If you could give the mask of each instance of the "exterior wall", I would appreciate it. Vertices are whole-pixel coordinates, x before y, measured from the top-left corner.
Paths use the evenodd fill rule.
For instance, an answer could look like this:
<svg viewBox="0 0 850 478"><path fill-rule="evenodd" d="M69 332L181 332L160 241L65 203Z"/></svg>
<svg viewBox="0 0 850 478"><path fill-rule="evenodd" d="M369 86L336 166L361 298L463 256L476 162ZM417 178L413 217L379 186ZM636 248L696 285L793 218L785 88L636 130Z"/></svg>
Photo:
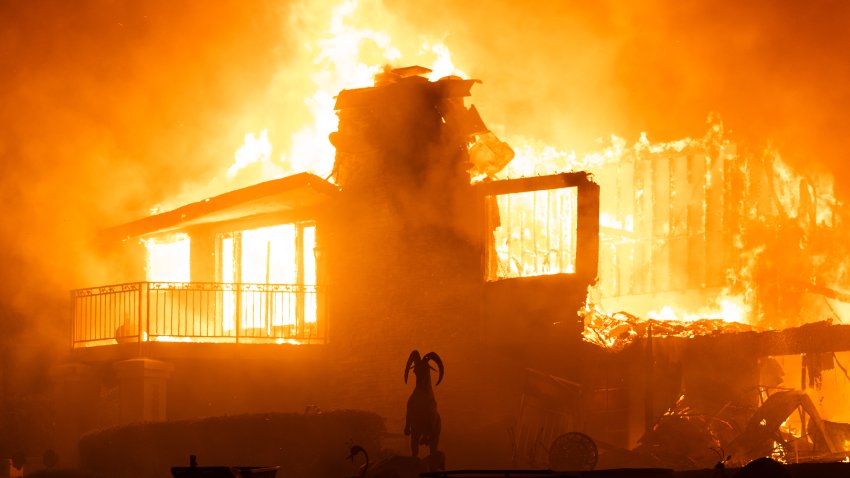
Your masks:
<svg viewBox="0 0 850 478"><path fill-rule="evenodd" d="M244 353L232 352L227 355L218 353L207 356L186 356L168 360L175 367L168 384L168 419L174 420L248 413L283 412L304 412L307 407L330 408L332 396L328 391L327 376L327 363L319 346L309 346L312 350L296 350L287 346L238 346ZM247 349L261 347L261 351Z"/></svg>

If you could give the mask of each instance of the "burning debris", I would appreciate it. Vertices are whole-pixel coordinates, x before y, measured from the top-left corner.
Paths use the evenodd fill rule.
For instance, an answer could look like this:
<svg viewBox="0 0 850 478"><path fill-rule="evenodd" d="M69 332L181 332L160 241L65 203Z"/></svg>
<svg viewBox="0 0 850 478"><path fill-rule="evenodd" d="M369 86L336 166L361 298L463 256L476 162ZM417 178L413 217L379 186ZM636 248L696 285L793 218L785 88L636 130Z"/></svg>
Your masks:
<svg viewBox="0 0 850 478"><path fill-rule="evenodd" d="M783 390L770 394L756 409L744 409L730 405L712 413L690 407L685 396L681 397L672 408L666 411L640 439L637 446L629 450L613 450L605 457L609 465L650 466L663 466L677 469L710 468L714 462L736 466L742 466L753 460L764 457L771 457L783 463L796 463L802 461L844 461L850 452L846 438L850 425L823 420L811 399L805 392L794 390ZM795 416L804 417L807 423L805 431L795 430L787 425Z"/></svg>
<svg viewBox="0 0 850 478"><path fill-rule="evenodd" d="M752 326L737 322L730 322L720 318L705 318L688 321L647 319L635 316L627 312L620 311L609 315L605 313L598 307L587 305L582 312L584 322L583 341L617 352L640 338L651 338L676 337L687 338L719 334L728 334L753 330Z"/></svg>

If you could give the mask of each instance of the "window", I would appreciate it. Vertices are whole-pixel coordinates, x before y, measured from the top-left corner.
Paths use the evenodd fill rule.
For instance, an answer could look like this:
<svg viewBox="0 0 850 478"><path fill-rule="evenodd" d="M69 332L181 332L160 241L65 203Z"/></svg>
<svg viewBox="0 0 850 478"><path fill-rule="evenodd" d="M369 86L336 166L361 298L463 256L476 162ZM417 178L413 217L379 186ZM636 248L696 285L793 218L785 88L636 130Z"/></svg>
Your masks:
<svg viewBox="0 0 850 478"><path fill-rule="evenodd" d="M315 223L305 222L245 230L218 236L220 282L234 284L233 289L223 295L223 328L228 331L240 328L240 335L264 335L301 337L313 335L317 326L317 277L315 253Z"/></svg>
<svg viewBox="0 0 850 478"><path fill-rule="evenodd" d="M487 276L488 280L576 272L577 210L577 187L563 187L561 188L509 193L487 196L487 204L490 235L489 239Z"/></svg>
<svg viewBox="0 0 850 478"><path fill-rule="evenodd" d="M146 266L146 279L150 282L190 282L190 238L185 234L178 234L169 238L148 239L143 241L147 249Z"/></svg>

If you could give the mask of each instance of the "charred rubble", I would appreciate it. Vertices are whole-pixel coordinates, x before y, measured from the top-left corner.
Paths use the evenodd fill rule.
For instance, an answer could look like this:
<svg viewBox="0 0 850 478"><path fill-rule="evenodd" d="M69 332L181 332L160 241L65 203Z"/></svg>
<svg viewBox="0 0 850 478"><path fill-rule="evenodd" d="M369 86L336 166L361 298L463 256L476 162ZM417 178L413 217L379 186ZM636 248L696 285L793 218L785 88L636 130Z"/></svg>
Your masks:
<svg viewBox="0 0 850 478"><path fill-rule="evenodd" d="M782 330L756 331L745 325L712 320L683 323L643 320L632 316L608 317L586 317L589 328L597 326L597 331L585 332L587 347L584 352L588 366L583 383L575 383L536 371L527 379L522 416L533 422L534 412L553 405L579 429L593 436L600 453L598 468L661 467L681 470L710 468L718 463L740 467L757 458L768 456L785 463L846 461L849 452L850 424L825 420L806 390L819 388L825 371L836 370L842 380L850 377L835 353L850 350L850 326L824 321ZM608 410L638 405L645 429L632 448L617 443L616 427L635 421L635 413L605 416L597 421L581 416L594 410L590 402L608 400ZM802 375L800 384L782 383L783 371L774 357L801 356ZM545 463L548 457L531 452L521 459ZM612 340L600 340L600 331L618 334Z"/></svg>

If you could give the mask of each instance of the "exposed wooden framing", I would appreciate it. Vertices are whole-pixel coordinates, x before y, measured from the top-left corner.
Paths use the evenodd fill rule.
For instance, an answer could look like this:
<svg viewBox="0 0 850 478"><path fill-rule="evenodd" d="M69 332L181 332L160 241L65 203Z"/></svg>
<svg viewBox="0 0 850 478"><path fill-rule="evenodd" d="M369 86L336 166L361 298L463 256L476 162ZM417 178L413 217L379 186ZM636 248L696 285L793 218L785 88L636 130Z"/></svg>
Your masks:
<svg viewBox="0 0 850 478"><path fill-rule="evenodd" d="M652 159L652 187L653 191L652 204L652 266L654 270L651 282L651 291L656 292L667 291L671 290L670 281L671 266L669 241L670 237L670 187L671 183L670 168L670 158L666 156L659 156Z"/></svg>
<svg viewBox="0 0 850 478"><path fill-rule="evenodd" d="M592 179L589 173L583 172L573 172L550 175L477 183L472 187L479 193L485 195L497 195L551 189L566 187L574 187L585 186L592 183Z"/></svg>
<svg viewBox="0 0 850 478"><path fill-rule="evenodd" d="M629 224L634 228L635 208L634 175L634 156L629 156L619 162L617 175L618 181L617 185L618 199L618 219L623 223L623 234L617 246L618 281L619 290L622 295L628 295L633 293L633 278L635 274L634 261L634 231L628 231Z"/></svg>
<svg viewBox="0 0 850 478"><path fill-rule="evenodd" d="M633 292L637 294L643 294L651 291L651 280L653 272L653 267L651 251L652 237L652 220L651 211L653 198L651 158L642 158L637 153L634 165L634 183L635 203L634 210L635 234L636 238L634 256L634 271Z"/></svg>
<svg viewBox="0 0 850 478"><path fill-rule="evenodd" d="M670 285L672 290L684 290L688 288L689 277L688 260L688 207L691 197L691 185L689 181L688 158L687 153L680 153L671 157L670 170L671 176L670 211Z"/></svg>
<svg viewBox="0 0 850 478"><path fill-rule="evenodd" d="M688 249L687 254L688 288L701 288L706 282L705 220L706 188L706 156L700 153L688 154L688 182L690 190L690 195L687 206Z"/></svg>
<svg viewBox="0 0 850 478"><path fill-rule="evenodd" d="M714 157L706 156L706 163L710 179L706 189L706 240L706 275L706 287L716 287L724 285L725 276L724 271L726 266L724 258L726 253L726 245L724 239L724 195L726 187L725 182L725 160L722 156L718 155Z"/></svg>

